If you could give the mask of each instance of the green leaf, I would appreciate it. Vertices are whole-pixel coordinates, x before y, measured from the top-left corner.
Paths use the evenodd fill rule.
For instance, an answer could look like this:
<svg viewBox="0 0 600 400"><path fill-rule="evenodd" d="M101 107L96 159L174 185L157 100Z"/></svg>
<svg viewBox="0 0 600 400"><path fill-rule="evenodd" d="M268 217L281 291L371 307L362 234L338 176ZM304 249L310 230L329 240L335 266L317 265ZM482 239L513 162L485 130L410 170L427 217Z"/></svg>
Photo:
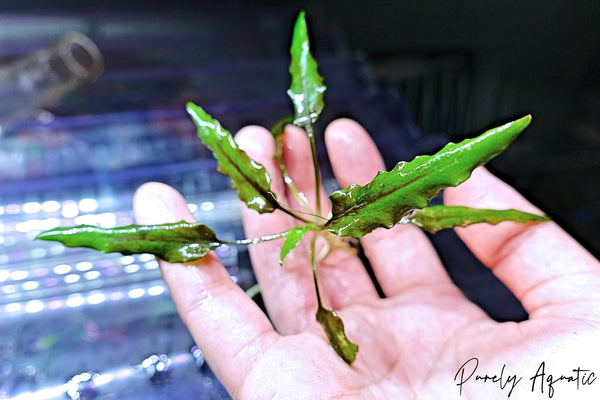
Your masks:
<svg viewBox="0 0 600 400"><path fill-rule="evenodd" d="M279 120L270 130L270 131L274 138L275 142L275 148L274 155L278 162L281 173L284 181L290 191L304 210L304 211L309 213L312 212L304 197L303 199L288 173L283 157L283 151L285 127L293 122L293 119L290 115Z"/></svg>
<svg viewBox="0 0 600 400"><path fill-rule="evenodd" d="M291 61L289 69L292 78L290 87L288 94L292 101L295 111L295 123L298 125L303 125L309 122L314 123L324 107L323 95L326 89L323 83L323 79L319 74L317 70L317 64L311 54L310 49L304 10L299 15L295 24L290 52L291 56Z"/></svg>
<svg viewBox="0 0 600 400"><path fill-rule="evenodd" d="M69 247L88 247L105 253L119 252L125 255L132 254L151 253L169 262L187 262L201 258L207 253L223 244L211 229L205 225L198 223L183 222L157 225L133 225L115 228L104 228L88 225L83 225L67 228L58 228L40 233L35 239L58 241Z"/></svg>
<svg viewBox="0 0 600 400"><path fill-rule="evenodd" d="M293 228L288 231L285 237L283 246L282 246L280 254L280 265L282 266L285 258L289 252L295 248L298 244L304 235L314 227L312 224L306 224L304 225L300 225Z"/></svg>
<svg viewBox="0 0 600 400"><path fill-rule="evenodd" d="M190 102L186 107L188 112L198 127L198 135L206 146L211 150L218 162L218 170L232 178L233 186L238 192L239 198L250 208L262 213L272 212L279 207L275 193L270 190L271 178L264 166L249 158L247 154L238 147L232 135L200 107Z"/></svg>
<svg viewBox="0 0 600 400"><path fill-rule="evenodd" d="M338 235L360 237L379 227L390 228L411 210L424 208L444 187L456 186L466 180L475 168L482 165L501 152L530 124L531 117L527 116L517 120L487 131L475 138L465 140L457 144L449 143L433 156L419 156L409 162L400 162L390 172L381 172L366 186L352 185L346 189L337 191L330 195L332 206L332 217L326 226L329 231Z"/></svg>
<svg viewBox="0 0 600 400"><path fill-rule="evenodd" d="M323 328L326 333L330 344L336 352L346 363L350 365L355 361L358 350L358 346L349 340L345 334L343 321L340 318L335 311L319 307L317 311L316 318Z"/></svg>
<svg viewBox="0 0 600 400"><path fill-rule="evenodd" d="M287 173L286 167L283 158L283 136L285 132L285 129L288 124L292 123L292 117L288 116L277 121L273 127L270 130L275 142L275 148L274 155L277 160L285 182L289 184L292 183L291 179Z"/></svg>
<svg viewBox="0 0 600 400"><path fill-rule="evenodd" d="M504 221L510 221L522 223L550 221L550 217L525 212L512 209L501 210L483 209L476 209L463 206L446 206L438 205L416 210L409 216L405 218L406 222L414 224L432 233L435 233L442 229L457 227L464 227L472 224L483 223L493 224L494 225Z"/></svg>
<svg viewBox="0 0 600 400"><path fill-rule="evenodd" d="M273 136L276 140L278 139L285 133L285 129L287 125L293 123L293 118L290 116L286 116L277 121L271 128L270 131Z"/></svg>

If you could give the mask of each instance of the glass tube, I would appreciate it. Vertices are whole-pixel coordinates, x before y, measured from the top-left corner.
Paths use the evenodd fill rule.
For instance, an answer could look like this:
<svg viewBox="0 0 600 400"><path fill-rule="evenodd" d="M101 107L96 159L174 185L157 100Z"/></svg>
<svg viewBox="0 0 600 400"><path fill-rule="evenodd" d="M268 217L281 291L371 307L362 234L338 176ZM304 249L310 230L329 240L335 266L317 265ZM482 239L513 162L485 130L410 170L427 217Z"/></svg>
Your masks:
<svg viewBox="0 0 600 400"><path fill-rule="evenodd" d="M47 107L74 88L83 83L93 81L104 71L104 62L101 52L91 39L79 32L68 32L56 42L48 46L16 60L7 65L0 68L0 125L0 135L8 133L19 122L34 115L40 108Z"/></svg>

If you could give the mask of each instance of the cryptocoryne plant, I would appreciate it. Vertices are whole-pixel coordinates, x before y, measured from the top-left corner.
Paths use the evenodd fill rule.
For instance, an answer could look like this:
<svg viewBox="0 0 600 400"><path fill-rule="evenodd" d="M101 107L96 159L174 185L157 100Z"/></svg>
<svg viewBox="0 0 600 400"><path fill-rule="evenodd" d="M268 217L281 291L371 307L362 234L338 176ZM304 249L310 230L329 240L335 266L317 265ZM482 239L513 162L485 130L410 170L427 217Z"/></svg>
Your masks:
<svg viewBox="0 0 600 400"><path fill-rule="evenodd" d="M182 222L157 225L135 225L107 229L88 225L52 229L38 235L38 239L58 241L69 247L89 247L104 252L119 252L123 254L150 253L168 262L183 263L196 260L222 245L250 245L269 240L283 239L280 256L281 266L289 252L296 247L303 237L310 233L312 268L318 303L316 318L323 328L332 347L344 361L351 364L355 359L359 347L346 337L342 321L335 311L325 308L321 303L317 278L315 244L317 237L321 236L340 246L353 238L359 238L380 227L390 228L397 224L413 224L434 233L441 229L480 223L496 224L507 220L522 223L546 221L547 217L511 209L505 210L476 209L459 206L428 206L429 202L444 188L456 186L467 179L473 170L503 151L530 124L531 117L527 116L485 132L479 136L456 144L451 142L431 156L419 156L408 162L399 162L391 171L378 173L372 181L364 186L352 185L345 189L335 191L329 197L332 211L327 218L321 216L322 207L317 195L315 209L311 209L288 176L283 162L281 141L286 123L291 123L304 129L310 140L316 193L319 193L321 180L317 158L313 126L324 106L323 96L326 88L317 70L317 63L311 55L304 12L301 12L295 24L290 53L291 88L287 91L293 105L294 116L282 120L272 129L277 145L277 158L286 183L302 205L302 210L295 210L280 201L270 187L271 178L262 165L251 159L237 145L231 134L201 108L193 103L187 103L187 110L197 126L199 137L213 153L218 162L218 170L230 177L241 201L258 213L284 212L297 220L299 224L290 230L262 237L228 241L220 240L211 228L201 223ZM342 240L331 241L332 236Z"/></svg>

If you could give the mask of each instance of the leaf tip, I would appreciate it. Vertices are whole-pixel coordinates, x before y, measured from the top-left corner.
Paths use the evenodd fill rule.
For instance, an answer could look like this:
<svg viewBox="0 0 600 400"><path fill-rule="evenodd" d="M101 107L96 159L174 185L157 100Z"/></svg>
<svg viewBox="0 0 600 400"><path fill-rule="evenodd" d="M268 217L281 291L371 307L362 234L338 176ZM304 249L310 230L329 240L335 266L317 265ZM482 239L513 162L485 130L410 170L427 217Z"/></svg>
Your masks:
<svg viewBox="0 0 600 400"><path fill-rule="evenodd" d="M199 115L204 114L206 114L202 108L192 102L187 102L186 105L186 110L189 115L195 120L197 119Z"/></svg>
<svg viewBox="0 0 600 400"><path fill-rule="evenodd" d="M189 113L195 109L196 107L197 109L197 105L190 101L189 100L186 104L186 109L188 112Z"/></svg>
<svg viewBox="0 0 600 400"><path fill-rule="evenodd" d="M51 240L49 236L51 231L43 231L39 233L34 237L34 240Z"/></svg>
<svg viewBox="0 0 600 400"><path fill-rule="evenodd" d="M506 126L514 129L516 134L520 134L523 130L529 126L532 120L532 116L531 114L527 114L527 115L508 123Z"/></svg>
<svg viewBox="0 0 600 400"><path fill-rule="evenodd" d="M306 24L306 13L303 9L299 11L296 21L296 26L297 28L298 24Z"/></svg>
<svg viewBox="0 0 600 400"><path fill-rule="evenodd" d="M518 120L518 121L522 121L522 122L525 128L526 127L530 124L532 120L532 115L530 114L528 114L526 115Z"/></svg>

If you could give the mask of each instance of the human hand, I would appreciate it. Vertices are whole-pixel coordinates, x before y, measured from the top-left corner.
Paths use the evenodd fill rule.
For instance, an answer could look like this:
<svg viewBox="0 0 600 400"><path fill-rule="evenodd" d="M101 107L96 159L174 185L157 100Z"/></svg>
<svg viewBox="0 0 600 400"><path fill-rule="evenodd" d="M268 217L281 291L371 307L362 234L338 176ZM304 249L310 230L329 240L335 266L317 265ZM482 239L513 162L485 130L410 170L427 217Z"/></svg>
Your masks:
<svg viewBox="0 0 600 400"><path fill-rule="evenodd" d="M309 255L300 245L288 255L282 268L279 264L280 241L260 243L249 248L255 272L270 319L231 279L214 254L189 264L170 264L161 261L161 270L179 312L210 365L234 399L328 399L332 398L381 399L507 398L544 398L553 390L553 398L589 398L600 393L600 359L596 341L600 326L600 263L553 222L524 225L507 222L494 226L480 224L456 230L475 255L493 270L522 303L531 318L521 323L496 323L465 297L449 278L428 239L417 226L399 225L389 230L377 229L360 240L386 298L381 299L358 257L337 249L319 262L318 273L322 302L342 316L349 339L360 346L357 359L350 367L330 348L327 338L314 316L317 305ZM351 183L365 184L384 166L380 155L365 131L351 120L338 120L326 129L326 142L335 175L342 188ZM445 190L446 204L491 208L511 208L539 212L515 191L480 167L463 185ZM194 220L183 198L166 185L154 183L143 185L135 195L134 206L138 223L147 224ZM273 156L274 144L270 133L259 127L246 127L235 136L240 147L265 166L273 178L272 189L292 207L297 203L287 193ZM300 192L314 201L315 196L308 141L303 133L293 128L286 131L284 154L286 166ZM281 212L262 215L244 208L243 216L247 237L256 237L288 230L295 222ZM579 381L567 381L577 373Z"/></svg>

